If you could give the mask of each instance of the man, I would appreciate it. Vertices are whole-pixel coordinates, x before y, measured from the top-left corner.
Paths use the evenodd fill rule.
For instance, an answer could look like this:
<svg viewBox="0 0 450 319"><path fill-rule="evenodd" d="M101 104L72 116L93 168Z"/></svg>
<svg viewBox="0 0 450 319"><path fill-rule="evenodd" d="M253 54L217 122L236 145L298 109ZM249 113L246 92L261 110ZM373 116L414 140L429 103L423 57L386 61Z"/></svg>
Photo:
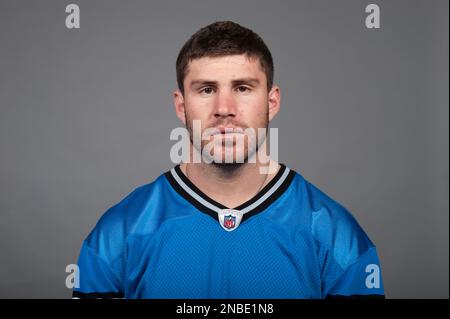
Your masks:
<svg viewBox="0 0 450 319"><path fill-rule="evenodd" d="M188 160L162 175L153 182L138 188L105 213L83 244L79 260L80 287L74 290L74 297L83 298L308 298L355 297L383 297L384 293L379 263L375 247L348 211L289 168L272 160L264 162L258 151L266 146L265 135L252 144L247 129L266 128L280 109L280 88L273 84L273 62L270 52L261 38L252 31L231 21L214 23L199 30L182 48L177 59L177 77L179 89L173 93L176 113L190 133L191 146ZM194 143L199 134L194 128L194 121L199 121L202 133L211 130L212 134L201 134L200 143ZM194 162L195 154L201 154L201 162ZM231 154L231 161L223 161L227 154ZM204 152L208 145L212 147L209 152ZM238 143L238 138L244 138L244 143Z"/></svg>

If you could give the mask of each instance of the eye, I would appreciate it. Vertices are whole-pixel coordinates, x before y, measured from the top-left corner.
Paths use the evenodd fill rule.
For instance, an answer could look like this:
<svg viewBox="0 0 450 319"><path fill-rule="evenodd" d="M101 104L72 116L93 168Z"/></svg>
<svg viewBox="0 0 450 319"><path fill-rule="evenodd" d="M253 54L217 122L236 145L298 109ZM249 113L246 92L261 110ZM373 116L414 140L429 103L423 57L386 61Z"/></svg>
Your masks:
<svg viewBox="0 0 450 319"><path fill-rule="evenodd" d="M243 93L250 91L250 88L249 88L245 86L238 86L237 88L238 92Z"/></svg>
<svg viewBox="0 0 450 319"><path fill-rule="evenodd" d="M200 92L201 93L207 94L208 95L214 92L214 89L211 87L205 87L201 89Z"/></svg>

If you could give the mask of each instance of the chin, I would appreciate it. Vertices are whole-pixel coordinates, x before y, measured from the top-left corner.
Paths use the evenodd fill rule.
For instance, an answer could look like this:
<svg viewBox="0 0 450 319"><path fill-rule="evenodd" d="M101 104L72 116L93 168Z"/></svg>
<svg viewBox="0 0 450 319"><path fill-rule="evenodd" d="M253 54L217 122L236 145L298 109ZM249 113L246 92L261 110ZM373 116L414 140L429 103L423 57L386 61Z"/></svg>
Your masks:
<svg viewBox="0 0 450 319"><path fill-rule="evenodd" d="M216 164L242 164L246 162L248 158L247 149L237 148L234 146L227 149L223 148L225 147L219 148L219 154L216 155L218 156L212 156L213 162ZM216 157L221 159L220 161L216 161ZM232 156L231 156L227 154L232 154ZM228 158L226 158L226 155L228 155Z"/></svg>

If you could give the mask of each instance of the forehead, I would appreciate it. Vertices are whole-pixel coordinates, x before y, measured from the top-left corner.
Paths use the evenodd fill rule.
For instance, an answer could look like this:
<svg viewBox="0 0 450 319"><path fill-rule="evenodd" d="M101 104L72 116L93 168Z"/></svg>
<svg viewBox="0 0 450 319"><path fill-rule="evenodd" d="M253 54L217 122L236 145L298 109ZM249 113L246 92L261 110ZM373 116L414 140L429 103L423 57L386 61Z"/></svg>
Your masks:
<svg viewBox="0 0 450 319"><path fill-rule="evenodd" d="M231 55L216 57L204 57L190 61L188 65L185 81L190 81L199 78L208 78L212 80L220 77L237 78L252 75L250 76L261 78L266 76L260 64L259 58L249 58L246 54L240 55Z"/></svg>

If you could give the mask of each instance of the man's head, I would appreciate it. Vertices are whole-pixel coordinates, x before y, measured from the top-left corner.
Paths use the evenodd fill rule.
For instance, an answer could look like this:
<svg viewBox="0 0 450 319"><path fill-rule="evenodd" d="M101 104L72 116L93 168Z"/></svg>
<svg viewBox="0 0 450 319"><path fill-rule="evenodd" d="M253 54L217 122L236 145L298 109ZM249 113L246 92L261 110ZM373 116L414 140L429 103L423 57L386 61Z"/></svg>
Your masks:
<svg viewBox="0 0 450 319"><path fill-rule="evenodd" d="M181 50L177 59L176 67L179 90L174 92L174 99L177 115L191 133L191 141L193 132L192 128L193 120L200 120L202 133L206 128L217 128L221 130L228 128L254 129L257 133L257 128L268 128L268 122L277 114L280 103L280 92L278 87L273 85L273 61L270 51L259 36L250 30L230 21L225 21L214 23L201 29L188 40ZM254 153L257 148L252 149L248 142L244 143L244 150L238 149L240 146L233 142L233 153L242 151L245 155ZM202 141L202 149L208 141ZM265 141L259 141L259 145Z"/></svg>

